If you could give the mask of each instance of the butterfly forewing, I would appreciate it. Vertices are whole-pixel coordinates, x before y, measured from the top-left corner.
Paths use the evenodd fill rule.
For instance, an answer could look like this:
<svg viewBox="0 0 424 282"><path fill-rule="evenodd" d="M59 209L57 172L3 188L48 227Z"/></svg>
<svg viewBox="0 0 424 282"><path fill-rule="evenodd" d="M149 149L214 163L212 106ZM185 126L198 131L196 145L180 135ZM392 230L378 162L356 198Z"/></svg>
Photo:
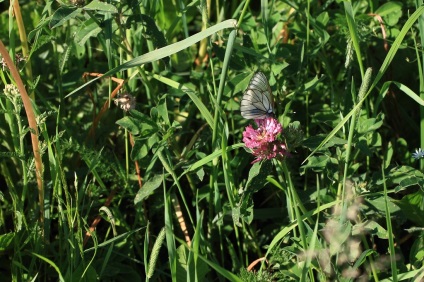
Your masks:
<svg viewBox="0 0 424 282"><path fill-rule="evenodd" d="M248 87L245 92L242 99L240 111L242 116L247 119L263 119L274 114L273 109L273 101L272 92L267 79L262 72L256 72L253 76L249 83Z"/></svg>

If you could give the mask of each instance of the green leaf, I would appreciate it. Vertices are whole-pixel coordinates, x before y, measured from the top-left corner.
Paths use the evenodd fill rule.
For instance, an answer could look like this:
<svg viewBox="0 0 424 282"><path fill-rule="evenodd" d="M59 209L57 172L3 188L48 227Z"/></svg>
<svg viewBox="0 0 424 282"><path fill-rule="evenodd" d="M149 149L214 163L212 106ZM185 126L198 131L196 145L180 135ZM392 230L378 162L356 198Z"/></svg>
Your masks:
<svg viewBox="0 0 424 282"><path fill-rule="evenodd" d="M374 235L381 239L388 239L388 237L387 230L381 226L381 225L376 222L371 220L367 220L367 221L356 224L353 226L352 233L353 236L367 234Z"/></svg>
<svg viewBox="0 0 424 282"><path fill-rule="evenodd" d="M157 110L158 117L159 115L165 123L166 125L170 126L171 124L168 113L166 97L168 96L166 95L165 95L161 98L160 102L155 109Z"/></svg>
<svg viewBox="0 0 424 282"><path fill-rule="evenodd" d="M322 155L320 156L314 156L309 158L307 164L306 164L301 167L303 171L304 170L307 170L305 169L311 168L315 171L320 171L325 168L326 168L329 161L330 161L330 157L326 155Z"/></svg>
<svg viewBox="0 0 424 282"><path fill-rule="evenodd" d="M384 213L385 211L385 200L383 196L378 196L380 197L370 197L365 200L372 206L379 211ZM388 199L391 202L388 202L388 205L390 214L393 214L400 211L399 207L395 204L393 202L393 198L392 200L389 196Z"/></svg>
<svg viewBox="0 0 424 282"><path fill-rule="evenodd" d="M132 135L136 136L141 133L140 132L139 128L135 120L134 119L129 117L130 116L126 116L115 123L121 126L130 132Z"/></svg>
<svg viewBox="0 0 424 282"><path fill-rule="evenodd" d="M205 169L201 168L197 171L196 172L196 173L200 181L203 181L205 174L204 170Z"/></svg>
<svg viewBox="0 0 424 282"><path fill-rule="evenodd" d="M92 10L100 12L111 13L111 14L118 13L118 11L116 7L114 5L103 2L101 2L97 0L94 0L82 8L85 10Z"/></svg>
<svg viewBox="0 0 424 282"><path fill-rule="evenodd" d="M402 9L402 3L395 1L391 1L386 3L385 3L378 8L375 12L375 14L377 14L383 17L389 14L398 12L398 11Z"/></svg>
<svg viewBox="0 0 424 282"><path fill-rule="evenodd" d="M323 25L321 26L326 26L328 23L330 19L328 12L323 12L316 17L317 22L319 22L319 23Z"/></svg>
<svg viewBox="0 0 424 282"><path fill-rule="evenodd" d="M80 8L70 7L59 7L54 13L51 20L49 24L49 28L52 29L56 28L62 25L69 20L75 18L80 15L81 15L82 10Z"/></svg>
<svg viewBox="0 0 424 282"><path fill-rule="evenodd" d="M142 188L138 191L134 200L135 205L149 196L153 194L156 189L159 188L162 183L163 179L163 175L155 175L154 177L145 182Z"/></svg>
<svg viewBox="0 0 424 282"><path fill-rule="evenodd" d="M159 129L156 123L151 119L145 115L137 111L133 110L131 112L131 116L127 116L117 121L116 123L121 126L128 130L134 137L143 138L147 138L158 132Z"/></svg>
<svg viewBox="0 0 424 282"><path fill-rule="evenodd" d="M5 234L1 234L0 237L0 251L5 251L10 245L12 243L15 236L15 233L7 233Z"/></svg>
<svg viewBox="0 0 424 282"><path fill-rule="evenodd" d="M239 205L235 205L232 209L231 211L232 219L235 225L239 227L242 227L242 224L240 223L241 213L241 206Z"/></svg>
<svg viewBox="0 0 424 282"><path fill-rule="evenodd" d="M254 165L250 168L247 181L246 183L246 187L248 187L253 178L254 178L258 175L259 175L261 168L261 163L259 162L254 164L252 164Z"/></svg>
<svg viewBox="0 0 424 282"><path fill-rule="evenodd" d="M386 173L386 180L388 185L391 186L395 184L399 185L395 187L395 192L399 192L403 190L412 185L419 185L420 187L424 187L424 174L420 171L408 166L403 166L399 167L392 168L392 169ZM373 176L373 183L370 185L382 185L383 181L381 173L375 173Z"/></svg>
<svg viewBox="0 0 424 282"><path fill-rule="evenodd" d="M252 76L252 74L250 73L240 73L231 79L227 81L226 89L225 90L233 95L237 95L241 92L242 93L245 91ZM231 95L226 95L229 96Z"/></svg>
<svg viewBox="0 0 424 282"><path fill-rule="evenodd" d="M375 253L375 251L374 251L370 249L363 251L360 256L356 259L355 263L352 268L354 270L358 268L365 262L367 257Z"/></svg>
<svg viewBox="0 0 424 282"><path fill-rule="evenodd" d="M317 136L312 136L303 141L302 144L304 146L311 150L316 150L326 137L326 135L315 135ZM347 144L347 140L337 137L333 137L326 143L320 147L321 150L325 150L334 146L344 145Z"/></svg>
<svg viewBox="0 0 424 282"><path fill-rule="evenodd" d="M419 190L413 194L409 194L405 196L400 200L392 200L396 205L400 207L401 210L408 220L412 221L419 226L424 226L424 216L423 218L424 210L424 191Z"/></svg>
<svg viewBox="0 0 424 282"><path fill-rule="evenodd" d="M357 148L363 153L367 156L372 156L372 152L369 147L368 144L368 139L365 137L360 137L356 145Z"/></svg>
<svg viewBox="0 0 424 282"><path fill-rule="evenodd" d="M264 162L258 162L253 165L250 170L249 173L248 179L245 187L251 192L249 193L254 193L263 188L267 181L266 179L268 175L272 170L272 164L269 160Z"/></svg>
<svg viewBox="0 0 424 282"><path fill-rule="evenodd" d="M86 20L80 27L75 36L75 42L81 46L83 46L90 37L97 37L97 36L102 30L94 20L95 19L89 18L91 19Z"/></svg>
<svg viewBox="0 0 424 282"><path fill-rule="evenodd" d="M177 253L178 260L177 263L177 281L205 281L206 274L210 271L208 265L202 260L197 260L196 265L194 264L193 257L184 245L178 246ZM186 277L189 275L191 277Z"/></svg>
<svg viewBox="0 0 424 282"><path fill-rule="evenodd" d="M385 3L376 10L374 14L380 15L383 18L386 25L391 26L396 25L402 15L402 6L403 6L401 2L394 1L390 1L390 2Z"/></svg>
<svg viewBox="0 0 424 282"><path fill-rule="evenodd" d="M395 187L395 192L398 192L404 190L408 187L417 185L421 187L422 188L424 188L424 180L423 175L419 176L413 175L409 175L402 179L397 187ZM419 171L416 172L420 173Z"/></svg>
<svg viewBox="0 0 424 282"><path fill-rule="evenodd" d="M380 113L382 114L378 114L376 118L369 118L365 120L361 120L361 121L358 128L358 133L362 133L361 134L369 132L373 132L380 128L383 124L384 118L384 114Z"/></svg>
<svg viewBox="0 0 424 282"><path fill-rule="evenodd" d="M322 45L326 45L324 44L327 43L330 38L330 36L326 29L326 27L324 24L328 22L328 14L326 13L321 13L323 14L319 15L317 19L315 19L310 15L309 14L310 19L310 23L314 30L314 32L311 36L316 36L317 42L319 42L311 52L315 54L320 50L321 50Z"/></svg>
<svg viewBox="0 0 424 282"><path fill-rule="evenodd" d="M412 265L417 269L419 269L424 261L424 237L422 233L416 238L416 239L413 243L409 255L409 259Z"/></svg>
<svg viewBox="0 0 424 282"><path fill-rule="evenodd" d="M131 159L135 161L137 160L141 160L145 157L146 157L149 151L149 149L146 143L146 140L142 139L135 139L134 145L131 151Z"/></svg>
<svg viewBox="0 0 424 282"><path fill-rule="evenodd" d="M282 70L289 66L289 64L285 62L283 63L276 63L271 65L271 70L272 72L275 76L281 73Z"/></svg>
<svg viewBox="0 0 424 282"><path fill-rule="evenodd" d="M242 202L234 209L232 210L232 214L233 220L235 224L238 224L238 219L242 218L245 223L250 224L251 224L254 215L253 212L253 208L254 208L253 204L252 195L255 191L253 190L245 192L243 199L242 197Z"/></svg>

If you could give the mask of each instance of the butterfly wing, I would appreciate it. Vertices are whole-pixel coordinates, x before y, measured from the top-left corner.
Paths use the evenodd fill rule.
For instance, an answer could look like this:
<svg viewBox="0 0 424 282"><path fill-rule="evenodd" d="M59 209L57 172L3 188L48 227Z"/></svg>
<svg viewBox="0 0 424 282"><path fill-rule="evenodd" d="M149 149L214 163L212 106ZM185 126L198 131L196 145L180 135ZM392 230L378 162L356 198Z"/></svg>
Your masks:
<svg viewBox="0 0 424 282"><path fill-rule="evenodd" d="M242 99L240 108L241 114L244 118L249 119L263 119L270 116L274 115L273 108L273 101L272 92L267 79L265 75L261 72L256 72L253 76L249 83L248 87L245 92Z"/></svg>

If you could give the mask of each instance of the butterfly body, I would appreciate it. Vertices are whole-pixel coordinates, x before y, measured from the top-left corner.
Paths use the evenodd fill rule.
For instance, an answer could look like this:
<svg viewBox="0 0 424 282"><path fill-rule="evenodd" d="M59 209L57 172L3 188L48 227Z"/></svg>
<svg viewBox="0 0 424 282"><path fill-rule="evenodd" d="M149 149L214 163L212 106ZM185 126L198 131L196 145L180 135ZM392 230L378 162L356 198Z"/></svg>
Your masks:
<svg viewBox="0 0 424 282"><path fill-rule="evenodd" d="M272 92L268 81L265 75L261 72L256 72L253 76L250 81L248 87L244 93L242 98L240 110L243 117L247 119L263 119L274 116L274 109Z"/></svg>

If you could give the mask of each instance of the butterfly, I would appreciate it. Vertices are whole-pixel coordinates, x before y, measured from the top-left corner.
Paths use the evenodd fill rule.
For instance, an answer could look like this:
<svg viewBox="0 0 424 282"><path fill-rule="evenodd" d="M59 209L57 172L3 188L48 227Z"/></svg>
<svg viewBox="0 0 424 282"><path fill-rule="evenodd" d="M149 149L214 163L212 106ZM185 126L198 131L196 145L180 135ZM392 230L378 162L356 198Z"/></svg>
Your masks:
<svg viewBox="0 0 424 282"><path fill-rule="evenodd" d="M268 81L265 75L261 72L256 72L251 79L247 88L243 95L240 108L241 114L244 118L249 119L263 119L274 116L274 112L273 99L272 92Z"/></svg>

